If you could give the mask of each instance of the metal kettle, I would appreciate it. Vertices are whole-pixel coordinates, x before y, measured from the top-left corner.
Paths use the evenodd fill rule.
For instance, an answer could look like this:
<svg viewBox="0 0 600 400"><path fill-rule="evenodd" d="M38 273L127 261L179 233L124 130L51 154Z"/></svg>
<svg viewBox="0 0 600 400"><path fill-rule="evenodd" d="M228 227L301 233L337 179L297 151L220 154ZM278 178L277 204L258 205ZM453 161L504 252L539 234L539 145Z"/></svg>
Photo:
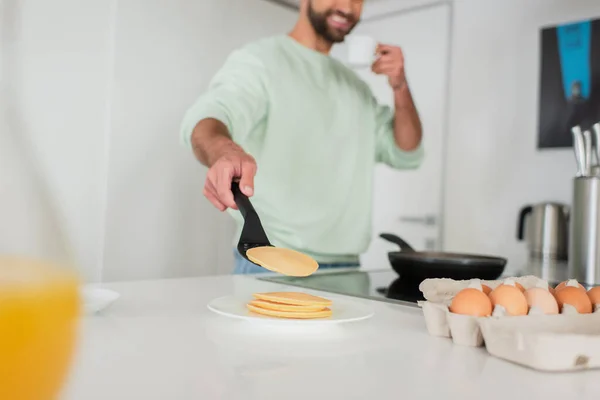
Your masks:
<svg viewBox="0 0 600 400"><path fill-rule="evenodd" d="M550 202L545 202L533 205L526 205L521 209L519 214L517 238L521 241L526 241L531 259L544 259L567 260L568 256L569 212L569 207L563 204Z"/></svg>

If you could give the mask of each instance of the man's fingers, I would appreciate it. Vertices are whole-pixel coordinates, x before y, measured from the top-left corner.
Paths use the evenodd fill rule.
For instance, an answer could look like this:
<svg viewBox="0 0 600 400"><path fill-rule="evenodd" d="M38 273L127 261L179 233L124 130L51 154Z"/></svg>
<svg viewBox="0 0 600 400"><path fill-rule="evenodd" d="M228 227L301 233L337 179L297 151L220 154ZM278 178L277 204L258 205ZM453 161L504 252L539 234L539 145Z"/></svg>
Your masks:
<svg viewBox="0 0 600 400"><path fill-rule="evenodd" d="M205 190L206 190L211 193L215 196L217 196L216 186L215 185L212 181L208 180L205 183Z"/></svg>
<svg viewBox="0 0 600 400"><path fill-rule="evenodd" d="M398 65L403 65L404 63L402 59L396 56L390 55L382 55L384 56L380 56L375 64L382 65L391 65L389 64Z"/></svg>
<svg viewBox="0 0 600 400"><path fill-rule="evenodd" d="M237 209L231 189L231 185L234 173L234 170L232 166L225 166L218 171L217 179L215 187L218 198L225 206L230 208Z"/></svg>
<svg viewBox="0 0 600 400"><path fill-rule="evenodd" d="M378 63L382 64L386 64L391 63L404 65L404 58L401 52L396 53L388 52L386 53L378 53L380 54L377 60Z"/></svg>
<svg viewBox="0 0 600 400"><path fill-rule="evenodd" d="M372 66L372 71L377 74L391 74L395 73L401 69L402 65L395 60L379 60Z"/></svg>
<svg viewBox="0 0 600 400"><path fill-rule="evenodd" d="M395 76L401 73L401 69L400 71L397 66L385 66L381 68L380 68L378 73L380 74L392 76Z"/></svg>
<svg viewBox="0 0 600 400"><path fill-rule="evenodd" d="M384 74L388 71L389 71L393 70L394 66L393 64L380 63L376 63L372 68L372 71L377 74Z"/></svg>
<svg viewBox="0 0 600 400"><path fill-rule="evenodd" d="M398 57L394 55L388 54L384 54L386 55L382 55L378 58L377 62L384 63L395 63L402 62L402 60Z"/></svg>
<svg viewBox="0 0 600 400"><path fill-rule="evenodd" d="M204 196L218 209L221 211L225 211L226 207L223 203L219 201L216 195L205 186L204 190L203 191Z"/></svg>
<svg viewBox="0 0 600 400"><path fill-rule="evenodd" d="M240 189L245 195L249 197L253 195L254 191L254 177L256 173L256 164L252 161L243 161L241 166Z"/></svg>
<svg viewBox="0 0 600 400"><path fill-rule="evenodd" d="M234 178L240 178L239 184L241 192L248 196L252 196L254 191L254 177L256 173L256 164L253 158L248 154L241 152L233 152L222 157L216 163L212 165L208 172L204 190L204 195L219 209L223 211L228 208L238 209L231 188L232 182Z"/></svg>
<svg viewBox="0 0 600 400"><path fill-rule="evenodd" d="M205 182L204 193L204 194L219 210L224 211L227 207L220 201L218 196L217 193L216 188L212 181L208 180Z"/></svg>
<svg viewBox="0 0 600 400"><path fill-rule="evenodd" d="M397 65L400 63L396 57L386 55L378 58L376 62L373 65L374 68L381 68L382 66L389 65Z"/></svg>
<svg viewBox="0 0 600 400"><path fill-rule="evenodd" d="M373 67L373 70L380 71L391 69L397 69L398 67L398 63L396 62L391 62L387 61L389 62L380 62L376 63Z"/></svg>
<svg viewBox="0 0 600 400"><path fill-rule="evenodd" d="M379 44L376 51L380 54L388 55L389 54L402 54L402 49L396 46L383 44Z"/></svg>
<svg viewBox="0 0 600 400"><path fill-rule="evenodd" d="M381 60L377 60L372 66L371 68L374 73L379 73L379 72L381 68Z"/></svg>

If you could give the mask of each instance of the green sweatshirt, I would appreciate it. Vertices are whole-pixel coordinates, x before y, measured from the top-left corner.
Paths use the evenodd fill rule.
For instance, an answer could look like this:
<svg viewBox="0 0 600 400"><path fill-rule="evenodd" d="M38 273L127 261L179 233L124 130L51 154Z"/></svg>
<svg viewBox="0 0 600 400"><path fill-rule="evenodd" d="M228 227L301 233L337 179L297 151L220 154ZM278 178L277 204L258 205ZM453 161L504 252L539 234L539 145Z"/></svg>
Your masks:
<svg viewBox="0 0 600 400"><path fill-rule="evenodd" d="M273 245L293 249L308 254L321 263L338 263L357 262L360 254L367 250L371 237L371 216L374 166L377 161L398 169L418 168L423 158L422 146L411 152L404 151L396 146L393 133L393 110L377 103L368 86L351 70L335 59L303 46L290 37L282 35L254 42L232 53L211 82L208 90L198 98L185 114L181 129L181 138L189 147L191 134L196 124L203 119L212 118L222 121L228 128L234 141L255 158L258 168L255 180L255 192L251 200ZM242 218L238 210L229 210L238 227L235 243L241 231Z"/></svg>

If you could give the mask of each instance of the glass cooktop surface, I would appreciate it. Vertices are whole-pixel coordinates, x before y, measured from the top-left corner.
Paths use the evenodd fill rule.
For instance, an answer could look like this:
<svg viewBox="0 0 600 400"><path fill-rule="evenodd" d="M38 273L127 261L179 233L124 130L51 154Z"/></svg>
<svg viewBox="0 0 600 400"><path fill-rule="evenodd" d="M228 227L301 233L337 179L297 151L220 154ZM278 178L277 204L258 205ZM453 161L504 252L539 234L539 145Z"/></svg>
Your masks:
<svg viewBox="0 0 600 400"><path fill-rule="evenodd" d="M273 276L257 277L258 279L277 283L282 283L293 286L339 294L406 305L408 306L417 307L417 301L424 300L422 293L418 290L419 282L403 280L391 268L378 270L341 270L319 273L306 277Z"/></svg>
<svg viewBox="0 0 600 400"><path fill-rule="evenodd" d="M315 290L393 303L416 307L418 301L425 300L419 289L419 281L403 279L390 268L374 270L349 269L321 272L305 277L293 277L277 275L258 276L257 279ZM551 285L554 287L560 282L549 280ZM507 276L522 276L522 273L514 273ZM508 275L504 275L498 279L502 279Z"/></svg>

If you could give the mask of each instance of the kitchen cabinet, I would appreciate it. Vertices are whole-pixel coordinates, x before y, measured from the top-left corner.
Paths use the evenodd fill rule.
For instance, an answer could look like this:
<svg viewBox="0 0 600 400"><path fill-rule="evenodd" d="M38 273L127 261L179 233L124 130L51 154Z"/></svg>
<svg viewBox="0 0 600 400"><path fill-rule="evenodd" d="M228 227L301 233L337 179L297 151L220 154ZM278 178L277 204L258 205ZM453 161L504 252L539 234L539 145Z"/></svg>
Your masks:
<svg viewBox="0 0 600 400"><path fill-rule="evenodd" d="M363 264L375 268L388 265L387 251L398 249L376 237L380 232L391 232L399 235L418 250L430 250L441 249L441 227L443 220L443 165L445 156L447 95L450 43L451 7L447 3L402 13L394 13L384 18L380 17L366 21L355 29L356 34L368 35L383 43L398 45L403 49L409 84L423 124L425 153L425 161L418 170L396 171L384 166L378 166L375 173L373 220L373 240L369 249L362 257ZM357 73L369 84L375 96L384 104L393 105L393 96L386 77L374 75L369 69L357 69ZM335 49L334 55L344 61L347 49L342 45Z"/></svg>

